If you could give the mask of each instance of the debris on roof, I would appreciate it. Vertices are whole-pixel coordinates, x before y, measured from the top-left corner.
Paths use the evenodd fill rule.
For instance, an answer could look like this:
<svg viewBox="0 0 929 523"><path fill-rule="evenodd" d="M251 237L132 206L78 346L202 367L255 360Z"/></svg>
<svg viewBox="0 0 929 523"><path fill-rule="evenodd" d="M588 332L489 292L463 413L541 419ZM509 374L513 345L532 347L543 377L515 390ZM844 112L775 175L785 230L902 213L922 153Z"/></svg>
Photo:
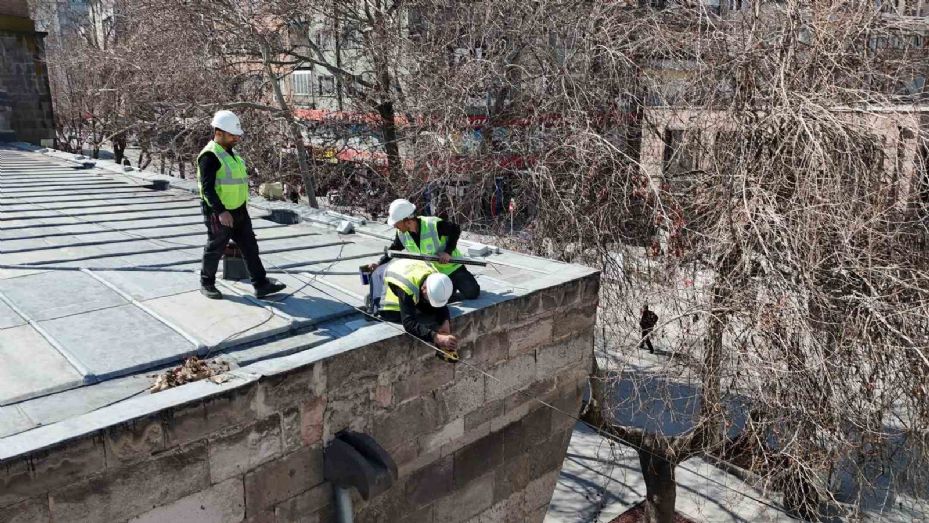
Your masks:
<svg viewBox="0 0 929 523"><path fill-rule="evenodd" d="M202 360L196 357L190 357L183 364L159 374L150 390L155 393L184 384L206 379L218 384L228 380L227 373L230 369L228 362L214 360Z"/></svg>

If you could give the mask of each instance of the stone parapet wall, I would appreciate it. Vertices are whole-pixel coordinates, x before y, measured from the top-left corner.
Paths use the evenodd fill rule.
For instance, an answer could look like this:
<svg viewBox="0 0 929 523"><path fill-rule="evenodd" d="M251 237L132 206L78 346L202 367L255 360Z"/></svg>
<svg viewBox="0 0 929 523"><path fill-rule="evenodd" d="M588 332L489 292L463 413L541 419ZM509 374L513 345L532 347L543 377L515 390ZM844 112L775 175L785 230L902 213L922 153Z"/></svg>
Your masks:
<svg viewBox="0 0 929 523"><path fill-rule="evenodd" d="M30 17L28 2L25 0L0 0L0 16L8 16L26 18Z"/></svg>
<svg viewBox="0 0 929 523"><path fill-rule="evenodd" d="M595 274L455 317L454 329L463 336L464 365L439 362L431 349L401 334L315 362L257 379L199 401L184 404L56 446L0 462L0 522L243 521L253 522L334 521L333 488L323 478L323 447L337 432L349 428L371 434L393 456L399 467L399 480L385 493L365 502L354 493L355 520L428 522L497 521L542 522L576 421L531 399L536 398L576 417L591 364L599 278ZM475 366L500 380L489 379Z"/></svg>
<svg viewBox="0 0 929 523"><path fill-rule="evenodd" d="M6 90L12 111L10 115L10 127L16 132L16 139L40 145L43 140L54 139L55 133L52 104L47 68L45 61L43 35L32 30L20 30L14 19L6 28L4 20L0 16L0 89ZM20 19L26 22L31 23L28 19Z"/></svg>

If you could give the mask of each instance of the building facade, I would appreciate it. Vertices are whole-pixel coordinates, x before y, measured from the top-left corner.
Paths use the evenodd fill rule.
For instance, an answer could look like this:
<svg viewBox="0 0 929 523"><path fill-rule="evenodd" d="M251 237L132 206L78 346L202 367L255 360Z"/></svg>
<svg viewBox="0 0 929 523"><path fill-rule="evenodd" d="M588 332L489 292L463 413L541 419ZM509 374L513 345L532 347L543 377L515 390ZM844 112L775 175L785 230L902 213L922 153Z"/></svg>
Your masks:
<svg viewBox="0 0 929 523"><path fill-rule="evenodd" d="M0 5L0 139L9 140L14 139L39 144L52 145L55 136L51 97L45 60L44 33L36 31L26 0L1 0Z"/></svg>

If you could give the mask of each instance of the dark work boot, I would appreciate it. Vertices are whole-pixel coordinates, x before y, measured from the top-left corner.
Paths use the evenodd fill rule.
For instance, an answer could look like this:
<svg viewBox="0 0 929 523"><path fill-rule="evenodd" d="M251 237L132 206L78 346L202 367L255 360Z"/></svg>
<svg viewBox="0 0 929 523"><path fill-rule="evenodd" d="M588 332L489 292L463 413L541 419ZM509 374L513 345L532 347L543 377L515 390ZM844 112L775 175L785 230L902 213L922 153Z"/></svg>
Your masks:
<svg viewBox="0 0 929 523"><path fill-rule="evenodd" d="M280 291L286 288L286 284L277 281L269 278L263 285L255 286L255 296L260 299Z"/></svg>
<svg viewBox="0 0 929 523"><path fill-rule="evenodd" d="M218 300L223 298L222 294L215 286L215 284L202 284L200 291L203 295L210 299Z"/></svg>

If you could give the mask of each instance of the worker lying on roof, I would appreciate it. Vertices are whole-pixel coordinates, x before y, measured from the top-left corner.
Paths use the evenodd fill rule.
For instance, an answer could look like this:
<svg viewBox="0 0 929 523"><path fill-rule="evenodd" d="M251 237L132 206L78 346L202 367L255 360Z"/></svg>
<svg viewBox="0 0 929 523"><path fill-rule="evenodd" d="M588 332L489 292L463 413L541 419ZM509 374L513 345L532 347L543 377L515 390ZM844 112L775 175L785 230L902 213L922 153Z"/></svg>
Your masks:
<svg viewBox="0 0 929 523"><path fill-rule="evenodd" d="M460 258L462 255L456 247L461 231L459 226L449 221L436 217L414 216L416 208L414 204L403 198L391 202L387 223L397 229L395 239L389 249L396 251L406 250L412 253L439 257L440 261L431 263L434 268L451 279L455 294L450 301L468 300L477 298L480 292L480 287L473 274L469 272L465 266L455 263L449 263L452 257ZM378 262L368 266L372 272L380 265L388 262L389 258L386 254Z"/></svg>
<svg viewBox="0 0 929 523"><path fill-rule="evenodd" d="M392 261L385 267L383 295L380 301L379 313L381 318L388 321L401 323L407 332L442 349L445 353L438 355L447 361L458 361L458 339L451 333L447 303L452 293L452 282L448 276L439 272L430 264L419 260L398 259Z"/></svg>

